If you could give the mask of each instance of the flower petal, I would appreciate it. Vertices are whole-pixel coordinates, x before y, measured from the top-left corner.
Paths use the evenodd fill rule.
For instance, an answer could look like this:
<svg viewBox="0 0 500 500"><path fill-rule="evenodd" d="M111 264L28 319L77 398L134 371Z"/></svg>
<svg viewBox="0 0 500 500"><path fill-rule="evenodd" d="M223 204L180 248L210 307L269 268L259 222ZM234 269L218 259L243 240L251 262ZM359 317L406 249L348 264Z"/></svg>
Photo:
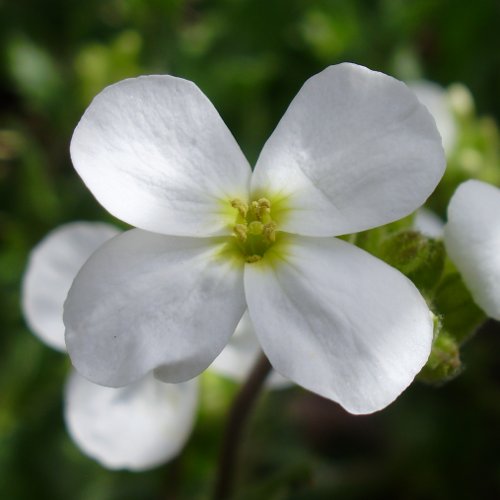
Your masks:
<svg viewBox="0 0 500 500"><path fill-rule="evenodd" d="M281 230L311 236L330 236L356 232L394 221L412 212L422 204L434 189L444 172L445 160L440 137L431 115L404 84L388 76L353 64L345 63L327 68L307 81L291 104L261 153L252 180L252 197L265 196L278 202L283 221L279 220Z"/></svg>
<svg viewBox="0 0 500 500"><path fill-rule="evenodd" d="M369 413L382 409L390 403L408 386L427 360L431 347L434 324L425 302L413 284L399 272L360 249L338 239L291 236L278 242L260 262L245 265L245 289L249 312L261 345L274 368L281 374L308 389L337 402L350 412L356 414Z"/></svg>
<svg viewBox="0 0 500 500"><path fill-rule="evenodd" d="M216 373L229 378L238 382L244 381L248 376L261 352L260 345L257 338L249 316L248 311L246 311L237 326L235 331L228 344L210 366L209 368ZM268 386L276 389L289 387L292 383L273 370L266 381Z"/></svg>
<svg viewBox="0 0 500 500"><path fill-rule="evenodd" d="M93 384L74 372L69 378L66 386L64 415L67 428L72 438L82 451L108 468L141 471L157 466L175 457L183 447L191 432L195 418L198 398L197 379L181 384L163 384L150 375L132 385L117 389Z"/></svg>
<svg viewBox="0 0 500 500"><path fill-rule="evenodd" d="M83 222L76 222L63 225L50 232L45 238L34 247L30 254L28 265L23 279L22 294L22 307L24 316L31 330L44 342L55 349L63 351L66 349L64 338L63 305L72 282L78 271L93 252L107 240L119 233L117 228L103 223Z"/></svg>
<svg viewBox="0 0 500 500"><path fill-rule="evenodd" d="M500 226L499 222L500 206L500 190L493 186L477 180L469 180L459 186L452 198L448 207L448 220L444 230L444 241L448 254L457 267L475 302L492 318L500 321Z"/></svg>
<svg viewBox="0 0 500 500"><path fill-rule="evenodd" d="M96 383L111 386L129 385L154 369L162 381L179 382L192 378L208 367L226 344L245 310L242 263L225 257L223 244L218 240L199 238L170 237L138 230L131 230L115 238L92 255L75 279L65 304L66 345L74 366L83 376Z"/></svg>
<svg viewBox="0 0 500 500"><path fill-rule="evenodd" d="M75 168L99 202L111 213L125 222L146 230L172 235L205 236L227 231L227 209L230 199L237 197L246 198L251 170L239 147L214 107L196 85L184 79L159 75L128 79L108 87L95 97L75 130L71 144L71 156Z"/></svg>

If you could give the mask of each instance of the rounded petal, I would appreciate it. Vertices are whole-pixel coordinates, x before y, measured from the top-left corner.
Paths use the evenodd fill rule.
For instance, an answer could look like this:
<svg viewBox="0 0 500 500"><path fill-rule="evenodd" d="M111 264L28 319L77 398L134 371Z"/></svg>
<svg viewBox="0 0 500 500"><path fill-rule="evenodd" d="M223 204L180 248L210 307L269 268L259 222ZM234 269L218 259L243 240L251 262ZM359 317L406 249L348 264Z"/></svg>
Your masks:
<svg viewBox="0 0 500 500"><path fill-rule="evenodd" d="M31 330L44 342L55 349L63 351L66 349L64 338L63 305L72 282L79 270L94 251L106 241L119 233L118 229L108 224L92 222L74 222L59 227L52 231L40 242L31 251L22 286L22 307L24 316Z"/></svg>
<svg viewBox="0 0 500 500"><path fill-rule="evenodd" d="M477 180L469 180L459 186L452 198L448 207L448 220L444 230L444 240L447 252L461 274L476 303L492 318L500 321L500 226L499 222L500 206L500 190L493 186Z"/></svg>
<svg viewBox="0 0 500 500"><path fill-rule="evenodd" d="M108 87L95 97L76 128L71 143L71 156L75 168L99 202L112 214L131 225L147 230L171 235L204 236L227 232L229 200L236 197L246 198L251 170L239 147L214 107L196 85L184 79L159 75L128 79Z"/></svg>
<svg viewBox="0 0 500 500"><path fill-rule="evenodd" d="M433 324L430 311L415 286L398 271L360 249L338 239L292 236L279 242L270 250L273 254L245 267L245 289L249 312L259 340L273 367L284 376L312 391L337 402L350 412L356 414L370 413L382 409L394 400L410 383L425 363L430 353L433 333Z"/></svg>
<svg viewBox="0 0 500 500"><path fill-rule="evenodd" d="M86 454L108 468L141 471L157 466L175 457L184 446L191 432L195 420L198 397L197 381L193 380L182 384L165 384L158 381L151 375L129 386L117 389L95 385L74 372L66 384L64 416L68 432L79 448Z"/></svg>
<svg viewBox="0 0 500 500"><path fill-rule="evenodd" d="M418 99L429 111L435 120L439 132L441 136L444 149L447 155L451 153L456 143L457 135L457 127L456 122L447 99L447 95L444 89L438 85L432 82L422 80L408 83L409 88L415 93Z"/></svg>
<svg viewBox="0 0 500 500"><path fill-rule="evenodd" d="M438 215L432 211L424 207L423 207L416 211L414 222L414 228L419 231L424 235L431 238L440 239L443 237L443 233L444 223Z"/></svg>
<svg viewBox="0 0 500 500"><path fill-rule="evenodd" d="M260 345L258 341L247 310L237 326L235 331L228 344L210 366L211 370L218 374L239 382L246 380L261 352ZM277 389L282 388L289 387L292 383L273 370L266 382L268 387Z"/></svg>
<svg viewBox="0 0 500 500"><path fill-rule="evenodd" d="M115 238L95 252L75 278L64 307L64 319L68 352L76 369L89 380L107 386L122 386L135 382L153 369L162 381L181 382L192 378L207 368L227 343L245 309L242 263L226 257L221 239L170 237L138 230L131 230Z"/></svg>
<svg viewBox="0 0 500 500"><path fill-rule="evenodd" d="M252 197L265 196L275 201L280 217L278 221L281 230L311 236L329 236L357 232L391 222L409 214L421 205L431 193L444 173L445 160L440 137L431 115L404 84L391 77L354 64L345 63L329 67L306 82L291 104L261 153L252 180Z"/></svg>

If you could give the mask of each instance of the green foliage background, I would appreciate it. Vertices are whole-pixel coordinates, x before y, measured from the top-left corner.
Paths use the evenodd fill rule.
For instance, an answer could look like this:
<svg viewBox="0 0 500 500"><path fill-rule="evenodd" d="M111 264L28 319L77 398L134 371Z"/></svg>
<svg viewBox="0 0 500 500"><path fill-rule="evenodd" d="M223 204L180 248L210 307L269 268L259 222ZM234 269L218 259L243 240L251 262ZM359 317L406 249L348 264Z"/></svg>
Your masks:
<svg viewBox="0 0 500 500"><path fill-rule="evenodd" d="M68 146L73 128L92 97L109 83L138 74L168 73L194 80L213 102L252 162L303 81L328 65L349 60L406 80L425 78L441 83L463 82L474 95L478 114L500 119L500 3L495 1L409 0L222 0L209 2L173 0L0 0L0 499L200 499L209 498L223 418L236 385L210 375L203 377L202 402L196 430L183 455L170 465L142 474L107 471L80 453L66 434L62 419L62 387L70 365L66 357L43 346L26 328L19 309L19 289L28 252L51 228L72 220L105 220L117 223L95 202L71 167ZM492 498L500 497L500 325L490 321L462 352L465 370L458 378L438 389L417 382L386 410L372 416L352 417L333 404L297 388L263 396L247 433L238 484L238 498L245 499ZM451 191L441 190L433 204L442 214Z"/></svg>

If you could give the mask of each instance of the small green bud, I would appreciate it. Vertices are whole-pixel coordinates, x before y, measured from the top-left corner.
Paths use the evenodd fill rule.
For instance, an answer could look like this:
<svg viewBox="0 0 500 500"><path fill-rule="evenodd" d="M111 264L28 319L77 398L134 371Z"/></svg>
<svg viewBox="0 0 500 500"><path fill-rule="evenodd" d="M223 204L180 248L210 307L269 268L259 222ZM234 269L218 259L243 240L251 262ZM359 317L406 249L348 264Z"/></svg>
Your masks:
<svg viewBox="0 0 500 500"><path fill-rule="evenodd" d="M445 276L439 284L436 290L433 300L433 307L434 311L441 315L444 329L450 333L459 345L472 336L479 326L485 321L486 317L484 313L474 302L459 273L455 271Z"/></svg>
<svg viewBox="0 0 500 500"><path fill-rule="evenodd" d="M437 284L442 274L444 266L445 254L444 246L442 242L429 238L414 230L405 230L390 235L381 242L378 256L390 265L394 267L411 279L417 287L423 292L432 290Z"/></svg>
<svg viewBox="0 0 500 500"><path fill-rule="evenodd" d="M381 243L386 239L395 234L412 227L413 223L413 214L404 218L389 224L351 235L344 235L341 238L352 243L381 259L380 251Z"/></svg>
<svg viewBox="0 0 500 500"><path fill-rule="evenodd" d="M458 344L454 338L445 330L441 330L438 334L433 344L432 351L426 364L417 377L417 379L427 383L436 384L442 384L456 377L462 370L462 364L460 358L460 353Z"/></svg>

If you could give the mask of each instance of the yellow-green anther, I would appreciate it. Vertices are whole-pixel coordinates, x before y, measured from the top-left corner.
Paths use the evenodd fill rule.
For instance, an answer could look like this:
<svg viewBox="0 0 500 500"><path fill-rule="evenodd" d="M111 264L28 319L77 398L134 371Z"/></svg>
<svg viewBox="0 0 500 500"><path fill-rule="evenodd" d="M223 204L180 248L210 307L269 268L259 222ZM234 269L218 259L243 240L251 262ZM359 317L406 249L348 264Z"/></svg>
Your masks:
<svg viewBox="0 0 500 500"><path fill-rule="evenodd" d="M249 233L254 235L258 235L262 234L264 229L264 225L259 221L252 221L248 226L248 231Z"/></svg>
<svg viewBox="0 0 500 500"><path fill-rule="evenodd" d="M240 215L244 218L247 216L248 210L248 204L239 199L236 198L231 201L231 206L236 209L237 209Z"/></svg>
<svg viewBox="0 0 500 500"><path fill-rule="evenodd" d="M236 224L233 229L236 235L240 241L245 242L247 239L247 233L248 229L246 225L244 224Z"/></svg>
<svg viewBox="0 0 500 500"><path fill-rule="evenodd" d="M271 208L271 204L269 200L265 198L260 198L258 201L259 206L265 208L269 209Z"/></svg>
<svg viewBox="0 0 500 500"><path fill-rule="evenodd" d="M252 202L252 207L254 211L255 215L257 219L262 221L262 219L270 214L271 205L270 201L265 198L261 198L256 202Z"/></svg>
<svg viewBox="0 0 500 500"><path fill-rule="evenodd" d="M267 240L271 242L275 242L276 238L276 231L277 227L276 223L275 223L271 221L263 226L263 233Z"/></svg>

